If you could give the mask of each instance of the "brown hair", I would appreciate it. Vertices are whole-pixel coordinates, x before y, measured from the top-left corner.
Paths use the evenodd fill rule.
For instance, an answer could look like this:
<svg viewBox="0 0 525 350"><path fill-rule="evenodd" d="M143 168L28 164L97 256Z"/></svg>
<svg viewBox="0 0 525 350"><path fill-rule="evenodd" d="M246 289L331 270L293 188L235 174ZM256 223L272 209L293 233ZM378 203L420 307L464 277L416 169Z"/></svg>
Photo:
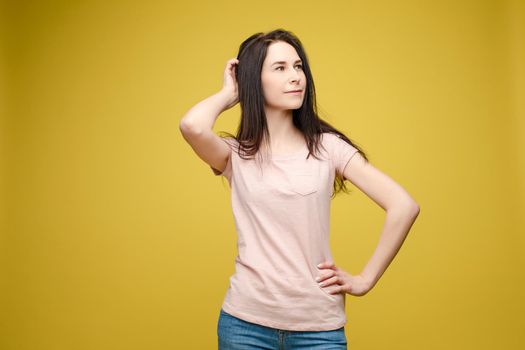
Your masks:
<svg viewBox="0 0 525 350"><path fill-rule="evenodd" d="M301 42L292 32L282 29L278 29L265 33L256 33L247 38L240 46L237 57L239 61L235 71L238 85L239 100L241 111L241 117L237 132L235 136L227 132L220 132L224 135L235 138L238 144L237 151L242 158L253 157L258 151L263 140L269 140L270 136L268 131L264 107L261 78L262 67L270 44L279 41L285 42L294 47L301 60L306 79L306 90L301 107L292 111L293 117L293 123L303 134L306 140L309 151L308 157L311 155L317 159L316 153L319 149L320 135L326 132L336 134L343 140L356 148L366 161L369 161L364 151L341 132L319 117L317 110L315 87L308 60ZM344 179L341 174L335 177L333 197L342 190L348 194Z"/></svg>

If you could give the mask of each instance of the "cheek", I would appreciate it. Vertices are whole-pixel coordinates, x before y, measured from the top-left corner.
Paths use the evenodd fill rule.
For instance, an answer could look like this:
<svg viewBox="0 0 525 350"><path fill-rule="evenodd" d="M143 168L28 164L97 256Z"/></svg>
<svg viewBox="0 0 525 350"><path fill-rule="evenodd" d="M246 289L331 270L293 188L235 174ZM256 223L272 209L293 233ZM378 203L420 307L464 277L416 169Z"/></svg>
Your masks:
<svg viewBox="0 0 525 350"><path fill-rule="evenodd" d="M262 82L262 87L263 93L266 98L275 98L279 93L279 84L274 81L267 81L269 80Z"/></svg>

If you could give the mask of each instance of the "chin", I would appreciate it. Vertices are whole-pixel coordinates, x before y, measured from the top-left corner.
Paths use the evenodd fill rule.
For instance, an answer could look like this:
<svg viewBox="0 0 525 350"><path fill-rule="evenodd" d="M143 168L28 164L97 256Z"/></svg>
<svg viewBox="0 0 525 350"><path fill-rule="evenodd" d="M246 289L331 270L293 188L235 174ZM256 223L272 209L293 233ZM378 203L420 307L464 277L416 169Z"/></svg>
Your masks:
<svg viewBox="0 0 525 350"><path fill-rule="evenodd" d="M304 101L302 101L295 103L291 104L287 104L289 105L285 107L288 109L298 109L302 106L303 102Z"/></svg>
<svg viewBox="0 0 525 350"><path fill-rule="evenodd" d="M295 110L301 108L302 104L303 104L301 100L301 103L299 103L289 104L291 103L279 105L274 105L274 108L278 109L287 110Z"/></svg>

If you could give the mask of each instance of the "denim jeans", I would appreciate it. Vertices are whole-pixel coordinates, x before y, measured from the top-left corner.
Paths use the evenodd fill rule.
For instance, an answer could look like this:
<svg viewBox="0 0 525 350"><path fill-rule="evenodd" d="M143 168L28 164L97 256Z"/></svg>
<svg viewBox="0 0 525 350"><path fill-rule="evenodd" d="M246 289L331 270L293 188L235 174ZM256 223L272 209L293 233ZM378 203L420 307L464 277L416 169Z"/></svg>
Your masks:
<svg viewBox="0 0 525 350"><path fill-rule="evenodd" d="M227 313L221 309L217 326L218 344L218 350L250 350L254 349L263 350L312 350L316 349L321 350L347 350L347 341L343 327L335 330L323 331L298 331L282 330L248 322Z"/></svg>

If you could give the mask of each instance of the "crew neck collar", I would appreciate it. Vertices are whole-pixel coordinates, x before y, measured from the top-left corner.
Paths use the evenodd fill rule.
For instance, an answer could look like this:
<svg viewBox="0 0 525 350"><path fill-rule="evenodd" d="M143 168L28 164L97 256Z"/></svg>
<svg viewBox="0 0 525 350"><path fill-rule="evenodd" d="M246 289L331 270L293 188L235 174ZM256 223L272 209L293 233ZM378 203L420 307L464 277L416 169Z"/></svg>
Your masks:
<svg viewBox="0 0 525 350"><path fill-rule="evenodd" d="M305 156L308 151L308 149L305 144L301 149L292 153L284 154L271 154L270 157L271 159L276 160L294 159L303 156Z"/></svg>

